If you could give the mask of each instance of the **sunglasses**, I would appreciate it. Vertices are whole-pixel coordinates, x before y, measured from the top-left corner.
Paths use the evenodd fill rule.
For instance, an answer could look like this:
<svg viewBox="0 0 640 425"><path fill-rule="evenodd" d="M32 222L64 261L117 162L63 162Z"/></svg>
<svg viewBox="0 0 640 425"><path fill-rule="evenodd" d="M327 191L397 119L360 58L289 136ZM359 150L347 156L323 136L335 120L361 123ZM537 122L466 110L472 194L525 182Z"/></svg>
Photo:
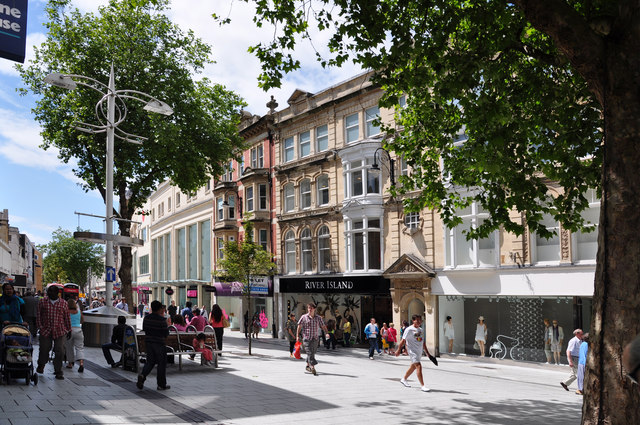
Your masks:
<svg viewBox="0 0 640 425"><path fill-rule="evenodd" d="M640 364L638 364L632 371L626 374L626 377L633 383L637 385L640 385L637 378L636 377L637 374L640 369Z"/></svg>

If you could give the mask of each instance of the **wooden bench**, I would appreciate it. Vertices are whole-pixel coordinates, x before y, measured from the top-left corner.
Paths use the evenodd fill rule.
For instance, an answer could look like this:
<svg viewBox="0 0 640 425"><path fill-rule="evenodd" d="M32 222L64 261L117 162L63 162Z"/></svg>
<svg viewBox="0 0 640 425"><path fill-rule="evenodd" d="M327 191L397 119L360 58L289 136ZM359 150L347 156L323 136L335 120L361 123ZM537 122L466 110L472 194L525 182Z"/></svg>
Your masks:
<svg viewBox="0 0 640 425"><path fill-rule="evenodd" d="M185 332L180 332L173 326L169 326L169 335L166 340L167 356L178 356L179 371L182 367L182 356L189 356L192 358L199 354L201 360L201 364L204 364L204 358L201 351L196 351L192 345L193 340L199 332L189 329ZM218 355L220 352L217 348L215 333L211 326L206 326L203 332L205 335L205 347L211 350L213 355L212 363L214 367L218 368ZM142 357L146 357L146 350L144 337L144 333L137 332L135 340L135 350L136 364ZM131 326L127 327L135 332Z"/></svg>

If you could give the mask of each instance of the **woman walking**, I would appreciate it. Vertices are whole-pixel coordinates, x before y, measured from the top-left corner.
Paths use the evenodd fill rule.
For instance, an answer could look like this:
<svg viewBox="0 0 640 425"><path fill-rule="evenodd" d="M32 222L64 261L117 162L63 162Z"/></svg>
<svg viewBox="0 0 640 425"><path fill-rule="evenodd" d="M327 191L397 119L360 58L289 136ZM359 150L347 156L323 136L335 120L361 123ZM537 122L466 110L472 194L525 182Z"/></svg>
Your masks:
<svg viewBox="0 0 640 425"><path fill-rule="evenodd" d="M84 337L82 329L82 324L83 320L82 313L78 307L77 302L71 297L67 302L70 315L71 327L71 338L67 339L66 348L67 368L72 369L76 359L79 363L78 373L83 373L84 369Z"/></svg>
<svg viewBox="0 0 640 425"><path fill-rule="evenodd" d="M15 294L14 286L10 283L6 282L2 286L3 295L0 299L0 328L1 328L10 323L17 323L27 325L23 320L24 308L24 300Z"/></svg>
<svg viewBox="0 0 640 425"><path fill-rule="evenodd" d="M210 323L214 330L216 339L217 350L221 351L224 331L224 315L222 310L218 304L214 304L211 309L211 312L209 318Z"/></svg>

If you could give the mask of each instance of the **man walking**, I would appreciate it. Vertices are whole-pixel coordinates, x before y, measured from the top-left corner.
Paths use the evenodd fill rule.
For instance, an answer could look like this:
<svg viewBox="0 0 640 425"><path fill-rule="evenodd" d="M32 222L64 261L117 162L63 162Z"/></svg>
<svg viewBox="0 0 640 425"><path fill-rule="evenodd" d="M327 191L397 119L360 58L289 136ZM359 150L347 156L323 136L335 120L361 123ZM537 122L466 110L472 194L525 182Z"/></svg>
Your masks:
<svg viewBox="0 0 640 425"><path fill-rule="evenodd" d="M166 366L167 362L166 339L169 334L167 322L164 316L165 312L161 301L154 300L151 304L151 314L147 315L143 320L143 330L145 333L145 342L147 354L147 361L141 373L138 377L136 386L140 389L143 389L146 378L157 363L157 390L167 390L171 388L166 383Z"/></svg>
<svg viewBox="0 0 640 425"><path fill-rule="evenodd" d="M428 355L432 362L437 365L436 359L430 355L425 343L423 331L421 326L423 318L419 315L412 315L412 325L406 328L402 335L402 340L395 354L396 357L399 356L404 346L406 345L411 364L404 376L400 381L404 386L409 387L408 379L415 369L417 376L421 386L421 391L426 392L431 390L424 385L421 362L421 358L423 351Z"/></svg>
<svg viewBox="0 0 640 425"><path fill-rule="evenodd" d="M24 303L24 313L23 315L24 321L28 323L32 337L35 337L37 333L37 325L36 321L37 315L38 299L33 295L31 291L28 291L23 299Z"/></svg>
<svg viewBox="0 0 640 425"><path fill-rule="evenodd" d="M127 312L129 311L128 305L125 298L122 298L116 305L115 307L124 311Z"/></svg>
<svg viewBox="0 0 640 425"><path fill-rule="evenodd" d="M370 323L365 327L364 332L369 342L369 357L372 361L374 359L373 355L374 351L377 351L379 355L383 354L378 345L378 339L379 329L376 323L375 318L371 318Z"/></svg>
<svg viewBox="0 0 640 425"><path fill-rule="evenodd" d="M577 373L580 347L583 334L582 329L575 329L573 332L574 337L569 341L566 353L569 364L571 371L569 378L559 384L567 391L569 391L568 386L577 379Z"/></svg>
<svg viewBox="0 0 640 425"><path fill-rule="evenodd" d="M300 342L300 335L302 330L302 340L303 346L307 355L307 360L306 371L310 372L316 375L315 365L317 364L315 357L319 343L318 332L318 328L322 328L328 338L328 330L322 318L318 315L316 315L316 307L314 303L310 303L306 305L308 313L301 316L300 321L299 319L296 335L296 340Z"/></svg>
<svg viewBox="0 0 640 425"><path fill-rule="evenodd" d="M40 331L40 341L37 373L42 374L45 366L49 359L49 353L53 344L55 355L53 363L54 367L55 379L64 379L62 368L62 363L65 350L66 335L71 333L71 326L70 315L67 302L59 298L59 288L54 285L50 285L47 289L47 296L41 299L38 304L37 322L37 326Z"/></svg>

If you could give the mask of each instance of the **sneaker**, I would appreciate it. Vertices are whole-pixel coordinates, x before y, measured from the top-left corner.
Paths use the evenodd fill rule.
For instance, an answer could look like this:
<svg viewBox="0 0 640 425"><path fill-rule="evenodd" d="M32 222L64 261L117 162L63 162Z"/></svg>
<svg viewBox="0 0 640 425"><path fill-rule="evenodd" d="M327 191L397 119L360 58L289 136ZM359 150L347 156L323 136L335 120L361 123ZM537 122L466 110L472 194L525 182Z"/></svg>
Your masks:
<svg viewBox="0 0 640 425"><path fill-rule="evenodd" d="M144 375L140 374L138 377L136 385L138 389L142 390L144 386L144 381L145 383L146 378Z"/></svg>
<svg viewBox="0 0 640 425"><path fill-rule="evenodd" d="M171 388L170 385L166 385L164 386L157 386L157 390L160 391L169 390Z"/></svg>
<svg viewBox="0 0 640 425"><path fill-rule="evenodd" d="M428 392L431 390L425 386L422 386L421 389L422 392Z"/></svg>
<svg viewBox="0 0 640 425"><path fill-rule="evenodd" d="M406 379L403 378L399 381L406 387L410 387L410 385Z"/></svg>
<svg viewBox="0 0 640 425"><path fill-rule="evenodd" d="M80 365L78 369L79 374L80 373L83 373L84 369L84 366L82 365Z"/></svg>
<svg viewBox="0 0 640 425"><path fill-rule="evenodd" d="M316 369L313 367L311 367L311 372L313 375L317 375Z"/></svg>
<svg viewBox="0 0 640 425"><path fill-rule="evenodd" d="M55 379L62 380L64 380L64 378L63 374L56 374L55 377Z"/></svg>
<svg viewBox="0 0 640 425"><path fill-rule="evenodd" d="M370 356L369 359L372 360L375 358L372 356Z"/></svg>
<svg viewBox="0 0 640 425"><path fill-rule="evenodd" d="M383 354L381 350L379 353L378 351L378 355L382 356L381 355Z"/></svg>
<svg viewBox="0 0 640 425"><path fill-rule="evenodd" d="M111 368L117 368L119 366L118 363L112 363L110 364Z"/></svg>
<svg viewBox="0 0 640 425"><path fill-rule="evenodd" d="M567 385L563 382L561 382L560 385L567 391L569 391L569 389Z"/></svg>
<svg viewBox="0 0 640 425"><path fill-rule="evenodd" d="M308 365L307 365L305 370L308 372L311 372L311 367Z"/></svg>

